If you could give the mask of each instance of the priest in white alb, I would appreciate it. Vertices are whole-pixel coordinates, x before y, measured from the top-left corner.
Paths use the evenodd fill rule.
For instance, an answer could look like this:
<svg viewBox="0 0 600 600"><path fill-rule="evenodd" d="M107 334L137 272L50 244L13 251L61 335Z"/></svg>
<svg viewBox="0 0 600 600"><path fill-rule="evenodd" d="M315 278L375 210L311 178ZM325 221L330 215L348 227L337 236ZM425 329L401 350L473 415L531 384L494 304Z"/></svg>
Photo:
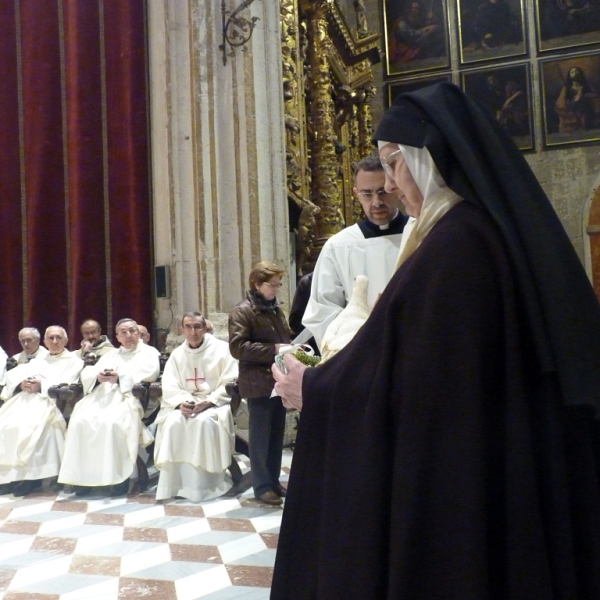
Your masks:
<svg viewBox="0 0 600 600"><path fill-rule="evenodd" d="M84 397L76 404L70 419L65 444L65 452L58 482L76 486L76 496L86 496L96 486L112 486L111 495L118 496L126 494L129 488L129 481L135 467L139 446L145 447L152 442L152 437L142 423L143 409L139 401L132 393L134 383L155 381L160 373L158 355L147 347L139 338L137 323L131 319L120 319L115 329L117 339L121 345L102 356L95 365L86 367L82 373Z"/></svg>
<svg viewBox="0 0 600 600"><path fill-rule="evenodd" d="M234 424L230 408L230 399L225 390L225 384L238 377L238 363L230 354L228 344L206 333L206 321L199 312L185 314L182 321L182 331L186 341L174 350L166 364L162 378L162 394L161 409L156 420L155 464L160 471L156 499L161 500L177 496L184 497L196 502L215 498L229 491L233 481L225 472L232 462L235 438Z"/></svg>
<svg viewBox="0 0 600 600"><path fill-rule="evenodd" d="M48 354L48 350L43 346L40 345L41 339L40 333L36 327L25 327L19 331L18 338L22 348L22 352L16 354L11 358L18 364L24 364L36 358L42 358Z"/></svg>
<svg viewBox="0 0 600 600"><path fill-rule="evenodd" d="M77 383L84 362L65 349L68 339L66 332L61 326L50 326L45 333L44 342L49 352L42 357L20 365L7 372L6 385L0 397L6 402L0 409L0 484L19 482L6 491L11 491L18 496L23 496L40 487L42 479L58 475L63 454L66 425L62 414L47 393L52 385Z"/></svg>

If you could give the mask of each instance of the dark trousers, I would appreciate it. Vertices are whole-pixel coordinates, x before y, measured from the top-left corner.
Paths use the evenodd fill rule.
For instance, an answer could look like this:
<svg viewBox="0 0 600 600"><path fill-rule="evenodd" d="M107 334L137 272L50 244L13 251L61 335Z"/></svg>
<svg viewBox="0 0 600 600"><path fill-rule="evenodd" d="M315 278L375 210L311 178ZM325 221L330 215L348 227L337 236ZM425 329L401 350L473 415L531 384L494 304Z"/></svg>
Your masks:
<svg viewBox="0 0 600 600"><path fill-rule="evenodd" d="M255 496L259 496L279 485L284 434L285 430L286 410L283 405L280 397L258 397L248 399L249 417L249 447L253 487Z"/></svg>

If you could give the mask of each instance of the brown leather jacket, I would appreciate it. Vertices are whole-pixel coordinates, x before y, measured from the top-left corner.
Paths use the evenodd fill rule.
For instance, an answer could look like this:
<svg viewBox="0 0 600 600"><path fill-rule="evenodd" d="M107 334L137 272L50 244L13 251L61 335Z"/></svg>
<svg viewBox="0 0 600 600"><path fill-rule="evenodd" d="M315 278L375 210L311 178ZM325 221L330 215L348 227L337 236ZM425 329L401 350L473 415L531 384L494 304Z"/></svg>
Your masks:
<svg viewBox="0 0 600 600"><path fill-rule="evenodd" d="M260 302L260 298L250 292L246 292L246 298L233 309L229 316L229 345L232 356L239 360L239 388L242 398L251 398L269 396L273 390L274 382L270 366L274 363L275 343L290 343L290 331L284 315L278 306Z"/></svg>

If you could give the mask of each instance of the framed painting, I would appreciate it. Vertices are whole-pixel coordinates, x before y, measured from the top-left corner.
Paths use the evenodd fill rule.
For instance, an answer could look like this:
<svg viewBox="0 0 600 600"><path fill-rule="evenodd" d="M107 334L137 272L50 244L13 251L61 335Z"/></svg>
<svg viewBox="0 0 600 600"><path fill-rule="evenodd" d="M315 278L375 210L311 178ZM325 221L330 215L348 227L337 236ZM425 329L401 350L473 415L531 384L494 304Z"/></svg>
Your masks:
<svg viewBox="0 0 600 600"><path fill-rule="evenodd" d="M526 36L526 25L524 0L458 0L457 16L458 20L460 60L463 65L477 62L519 57L527 55Z"/></svg>
<svg viewBox="0 0 600 600"><path fill-rule="evenodd" d="M544 141L545 148L586 143L596 143L600 141L600 51L599 53L540 61L540 78L542 90L542 98Z"/></svg>
<svg viewBox="0 0 600 600"><path fill-rule="evenodd" d="M521 150L525 151L534 150L534 134L530 69L528 64L505 66L462 73L462 79L461 83L463 91L483 104L492 112L499 123L512 138Z"/></svg>
<svg viewBox="0 0 600 600"><path fill-rule="evenodd" d="M536 0L536 13L538 44L538 50L542 52L594 44L600 44L600 4L595 0Z"/></svg>
<svg viewBox="0 0 600 600"><path fill-rule="evenodd" d="M403 93L415 91L438 82L452 82L452 78L450 74L425 77L417 77L394 82L394 81L389 82L386 84L387 88L386 106L389 107L397 96Z"/></svg>
<svg viewBox="0 0 600 600"><path fill-rule="evenodd" d="M388 76L402 75L419 72L450 68L450 59L447 0L383 0L384 27L386 51L386 67Z"/></svg>

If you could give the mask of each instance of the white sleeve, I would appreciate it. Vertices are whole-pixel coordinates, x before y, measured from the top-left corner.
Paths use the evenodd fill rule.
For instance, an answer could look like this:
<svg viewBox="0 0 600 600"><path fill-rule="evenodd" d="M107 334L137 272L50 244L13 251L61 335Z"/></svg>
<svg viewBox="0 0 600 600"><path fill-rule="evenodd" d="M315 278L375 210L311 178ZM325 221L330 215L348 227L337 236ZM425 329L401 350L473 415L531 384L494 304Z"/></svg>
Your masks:
<svg viewBox="0 0 600 600"><path fill-rule="evenodd" d="M301 323L312 333L320 348L324 333L329 325L347 304L346 294L335 255L328 241L322 249L316 264L312 281L310 297Z"/></svg>

